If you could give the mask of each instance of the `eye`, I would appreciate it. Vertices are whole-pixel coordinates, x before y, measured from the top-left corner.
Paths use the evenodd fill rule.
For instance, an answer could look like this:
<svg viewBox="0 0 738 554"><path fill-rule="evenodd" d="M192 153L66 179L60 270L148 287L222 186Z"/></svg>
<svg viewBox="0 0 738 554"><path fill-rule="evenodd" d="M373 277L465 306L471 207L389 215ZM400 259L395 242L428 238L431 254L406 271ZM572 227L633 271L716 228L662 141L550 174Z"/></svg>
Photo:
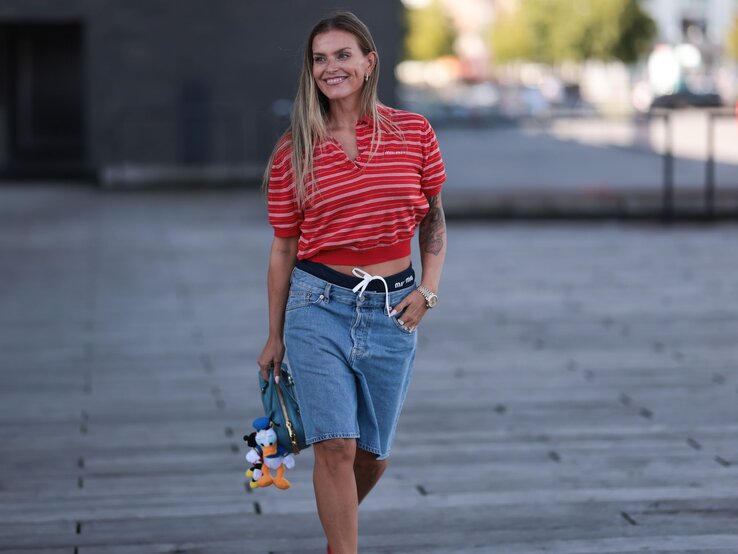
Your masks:
<svg viewBox="0 0 738 554"><path fill-rule="evenodd" d="M313 61L315 63L321 63L325 61L325 57L323 56L314 56Z"/></svg>
<svg viewBox="0 0 738 554"><path fill-rule="evenodd" d="M338 55L338 59L348 59L350 56L351 55L347 52L342 52Z"/></svg>

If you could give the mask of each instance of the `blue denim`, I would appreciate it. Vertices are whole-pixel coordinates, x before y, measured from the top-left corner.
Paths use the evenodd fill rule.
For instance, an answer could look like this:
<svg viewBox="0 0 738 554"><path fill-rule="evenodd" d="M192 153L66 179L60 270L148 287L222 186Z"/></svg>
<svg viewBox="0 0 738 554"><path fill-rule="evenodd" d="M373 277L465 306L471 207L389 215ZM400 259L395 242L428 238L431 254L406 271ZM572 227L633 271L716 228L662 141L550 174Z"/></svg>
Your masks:
<svg viewBox="0 0 738 554"><path fill-rule="evenodd" d="M417 344L417 331L408 332L392 317L385 314L385 292L366 292L358 294L296 268L292 272L285 316L285 345L308 444L336 438L356 438L358 447L385 459L389 454L400 414L410 382ZM394 307L415 288L411 286L390 292L390 305Z"/></svg>

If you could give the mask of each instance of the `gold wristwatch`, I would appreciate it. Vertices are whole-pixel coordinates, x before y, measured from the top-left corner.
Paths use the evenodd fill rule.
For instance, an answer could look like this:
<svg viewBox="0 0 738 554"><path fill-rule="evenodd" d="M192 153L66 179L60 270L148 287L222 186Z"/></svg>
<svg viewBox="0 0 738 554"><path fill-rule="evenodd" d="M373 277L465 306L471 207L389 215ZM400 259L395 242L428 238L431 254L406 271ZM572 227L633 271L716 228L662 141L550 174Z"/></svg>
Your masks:
<svg viewBox="0 0 738 554"><path fill-rule="evenodd" d="M430 309L435 307L438 302L438 298L437 294L422 285L418 285L417 290L422 294L426 301L426 307Z"/></svg>

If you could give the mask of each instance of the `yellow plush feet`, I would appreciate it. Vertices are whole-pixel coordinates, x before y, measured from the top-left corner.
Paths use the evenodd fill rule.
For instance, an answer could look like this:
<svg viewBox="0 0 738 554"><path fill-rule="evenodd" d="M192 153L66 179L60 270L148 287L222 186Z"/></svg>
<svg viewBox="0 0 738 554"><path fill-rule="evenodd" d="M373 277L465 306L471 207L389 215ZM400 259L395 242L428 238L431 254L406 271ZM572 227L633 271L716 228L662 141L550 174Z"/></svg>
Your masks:
<svg viewBox="0 0 738 554"><path fill-rule="evenodd" d="M258 481L262 474L260 470L254 470L254 468L250 468L245 472L245 476L249 479L249 487L252 489L259 488Z"/></svg>

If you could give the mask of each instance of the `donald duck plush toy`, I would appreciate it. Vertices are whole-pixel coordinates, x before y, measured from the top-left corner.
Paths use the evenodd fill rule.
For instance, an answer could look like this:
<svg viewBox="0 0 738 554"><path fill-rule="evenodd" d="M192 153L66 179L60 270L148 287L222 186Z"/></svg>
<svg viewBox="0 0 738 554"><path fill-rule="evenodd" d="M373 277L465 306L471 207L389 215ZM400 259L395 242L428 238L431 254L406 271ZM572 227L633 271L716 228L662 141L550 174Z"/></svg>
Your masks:
<svg viewBox="0 0 738 554"><path fill-rule="evenodd" d="M265 487L272 485L283 490L290 488L290 482L283 477L285 468L292 469L295 463L293 454L284 447L278 444L276 434L269 419L265 417L260 417L253 421L253 426L256 430L255 436L251 435L243 437L252 448L246 455L246 460L253 465L246 473L247 477L251 478L250 488Z"/></svg>

